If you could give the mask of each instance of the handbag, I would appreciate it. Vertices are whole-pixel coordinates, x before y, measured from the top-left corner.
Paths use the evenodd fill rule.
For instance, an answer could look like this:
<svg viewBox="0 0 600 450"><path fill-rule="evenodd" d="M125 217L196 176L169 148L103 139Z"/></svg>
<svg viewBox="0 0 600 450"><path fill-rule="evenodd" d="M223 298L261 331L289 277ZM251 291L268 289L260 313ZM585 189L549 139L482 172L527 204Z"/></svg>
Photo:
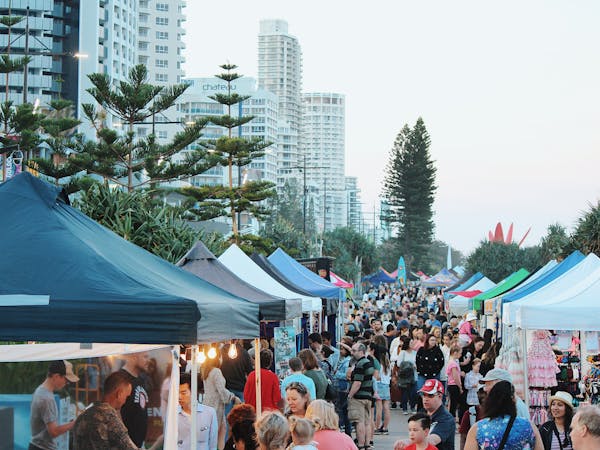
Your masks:
<svg viewBox="0 0 600 450"><path fill-rule="evenodd" d="M499 446L497 450L503 450L504 448L510 433L510 431L516 418L516 416L511 416L511 417L508 423L505 431Z"/></svg>
<svg viewBox="0 0 600 450"><path fill-rule="evenodd" d="M333 402L337 401L338 397L338 391L331 381L329 379L326 387L325 398L326 401Z"/></svg>

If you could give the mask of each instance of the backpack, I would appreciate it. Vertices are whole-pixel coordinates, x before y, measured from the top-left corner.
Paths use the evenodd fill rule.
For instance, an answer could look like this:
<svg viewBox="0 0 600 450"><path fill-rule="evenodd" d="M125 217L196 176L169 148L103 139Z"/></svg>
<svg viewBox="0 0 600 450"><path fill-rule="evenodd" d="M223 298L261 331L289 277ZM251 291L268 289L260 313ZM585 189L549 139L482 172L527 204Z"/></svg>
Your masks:
<svg viewBox="0 0 600 450"><path fill-rule="evenodd" d="M397 372L397 379L398 379L397 383L399 387L404 388L410 385L415 383L415 368L414 364L410 361L403 360L399 365Z"/></svg>

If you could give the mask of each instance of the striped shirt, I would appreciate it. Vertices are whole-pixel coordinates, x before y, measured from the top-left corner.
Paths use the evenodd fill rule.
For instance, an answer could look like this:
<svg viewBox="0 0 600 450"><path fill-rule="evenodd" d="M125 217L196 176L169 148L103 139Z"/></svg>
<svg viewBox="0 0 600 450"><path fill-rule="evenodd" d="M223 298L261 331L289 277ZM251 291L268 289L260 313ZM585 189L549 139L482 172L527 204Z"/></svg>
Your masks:
<svg viewBox="0 0 600 450"><path fill-rule="evenodd" d="M373 396L373 383L374 365L366 356L358 360L352 373L352 382L359 381L361 382L361 386L354 396L357 399L361 399L372 400Z"/></svg>

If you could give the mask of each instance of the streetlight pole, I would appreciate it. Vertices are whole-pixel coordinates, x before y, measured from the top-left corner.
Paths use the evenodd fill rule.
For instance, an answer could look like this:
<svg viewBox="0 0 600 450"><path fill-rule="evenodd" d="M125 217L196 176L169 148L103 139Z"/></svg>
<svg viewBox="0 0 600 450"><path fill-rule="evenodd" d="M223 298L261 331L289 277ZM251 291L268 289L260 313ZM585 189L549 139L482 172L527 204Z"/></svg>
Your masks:
<svg viewBox="0 0 600 450"><path fill-rule="evenodd" d="M25 63L23 69L23 104L27 104L28 88L28 64L27 59L29 55L29 17L30 9L27 5L26 12L26 17L25 40Z"/></svg>
<svg viewBox="0 0 600 450"><path fill-rule="evenodd" d="M306 155L303 155L303 166L293 166L288 168L302 170L303 174L303 234L306 235L306 229L307 207L307 174ZM326 166L311 166L307 168L314 169L330 169Z"/></svg>

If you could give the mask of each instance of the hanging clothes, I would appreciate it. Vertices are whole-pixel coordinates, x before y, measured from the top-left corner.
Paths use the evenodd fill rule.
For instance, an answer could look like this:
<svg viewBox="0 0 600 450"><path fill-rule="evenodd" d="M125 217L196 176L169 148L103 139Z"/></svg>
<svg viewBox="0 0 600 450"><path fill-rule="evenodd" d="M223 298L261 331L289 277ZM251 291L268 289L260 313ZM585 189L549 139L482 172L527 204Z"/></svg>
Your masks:
<svg viewBox="0 0 600 450"><path fill-rule="evenodd" d="M556 374L560 372L555 355L552 349L550 341L550 332L543 330L536 330L533 334L533 339L527 353L527 363L528 369L527 373L529 386L534 387L547 388L557 386L557 379Z"/></svg>

